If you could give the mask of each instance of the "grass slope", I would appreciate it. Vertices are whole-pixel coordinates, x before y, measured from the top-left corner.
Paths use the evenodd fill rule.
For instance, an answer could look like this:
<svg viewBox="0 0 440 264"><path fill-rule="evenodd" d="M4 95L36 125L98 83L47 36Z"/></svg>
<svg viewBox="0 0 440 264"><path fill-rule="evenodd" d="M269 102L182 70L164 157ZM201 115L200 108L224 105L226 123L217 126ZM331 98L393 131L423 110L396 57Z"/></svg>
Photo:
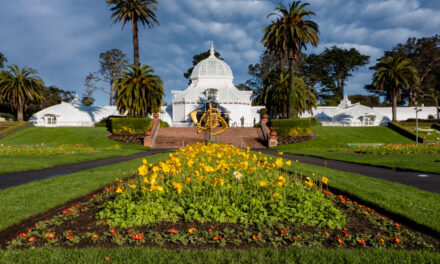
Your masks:
<svg viewBox="0 0 440 264"><path fill-rule="evenodd" d="M101 167L80 172L51 178L5 189L0 191L0 224L0 231L27 218L49 210L70 200L79 197L108 184L112 183L116 177L120 178L130 176L135 172L137 168L141 163L141 158L127 162ZM166 156L166 154L158 154L146 157L149 162L157 162Z"/></svg>
<svg viewBox="0 0 440 264"><path fill-rule="evenodd" d="M95 248L74 250L58 249L41 249L10 251L0 251L0 263L28 263L31 258L33 263L115 263L227 263L338 263L417 263L440 263L440 254L436 253L420 251L369 250L339 250L296 248L281 249L268 248L241 250L166 250L160 249L126 248L107 249Z"/></svg>
<svg viewBox="0 0 440 264"><path fill-rule="evenodd" d="M84 161L104 158L108 157L129 155L145 149L143 146L121 143L113 141L107 138L108 133L106 129L101 127L94 128L84 127L42 128L40 127L29 127L20 130L5 137L0 140L0 144L17 145L22 145L47 144L51 145L72 144L86 144L100 150L99 152L59 156L37 156L33 157L25 156L16 157L2 156L0 159L0 174L47 168L52 167L57 165L68 164Z"/></svg>
<svg viewBox="0 0 440 264"><path fill-rule="evenodd" d="M327 149L351 143L396 143L405 144L414 143L414 141L402 136L396 132L386 127L313 127L313 131L316 133L317 137L312 140L296 144L280 145L275 148L287 153L314 156L330 159L372 165L389 167L394 169L397 168L429 172L440 173L440 158L434 154L417 155L413 154L385 155L363 154L357 154L341 152L328 152Z"/></svg>

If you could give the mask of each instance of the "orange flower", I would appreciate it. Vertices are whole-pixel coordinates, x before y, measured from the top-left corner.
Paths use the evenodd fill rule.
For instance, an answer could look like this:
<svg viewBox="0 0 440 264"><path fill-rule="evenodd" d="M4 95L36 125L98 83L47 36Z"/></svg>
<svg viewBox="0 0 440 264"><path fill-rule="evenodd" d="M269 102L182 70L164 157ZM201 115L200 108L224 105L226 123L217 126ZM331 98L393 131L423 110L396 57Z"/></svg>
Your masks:
<svg viewBox="0 0 440 264"><path fill-rule="evenodd" d="M261 240L261 237L258 235L253 235L252 238L254 240Z"/></svg>
<svg viewBox="0 0 440 264"><path fill-rule="evenodd" d="M191 178L190 177L186 177L185 181L189 183L190 181L191 183Z"/></svg>
<svg viewBox="0 0 440 264"><path fill-rule="evenodd" d="M296 241L302 240L298 237L294 236L291 238Z"/></svg>
<svg viewBox="0 0 440 264"><path fill-rule="evenodd" d="M143 235L141 234L136 234L132 236L132 239L135 240L142 240L143 239Z"/></svg>
<svg viewBox="0 0 440 264"><path fill-rule="evenodd" d="M222 236L220 235L218 235L214 237L213 238L214 241L220 240L221 241L222 240Z"/></svg>
<svg viewBox="0 0 440 264"><path fill-rule="evenodd" d="M70 230L66 230L65 233L67 234L73 232Z"/></svg>
<svg viewBox="0 0 440 264"><path fill-rule="evenodd" d="M343 242L341 238L336 238L335 240L340 244L344 243Z"/></svg>
<svg viewBox="0 0 440 264"><path fill-rule="evenodd" d="M35 237L31 237L27 240L30 242L34 242L36 238Z"/></svg>
<svg viewBox="0 0 440 264"><path fill-rule="evenodd" d="M379 243L383 244L385 242L383 238L377 237L377 238L379 242Z"/></svg>
<svg viewBox="0 0 440 264"><path fill-rule="evenodd" d="M285 229L281 229L280 232L281 234L285 234L289 232Z"/></svg>
<svg viewBox="0 0 440 264"><path fill-rule="evenodd" d="M27 237L27 234L25 233L21 233L20 232L19 237Z"/></svg>
<svg viewBox="0 0 440 264"><path fill-rule="evenodd" d="M391 238L391 240L398 244L402 243L401 242L401 239L397 237L395 238Z"/></svg>
<svg viewBox="0 0 440 264"><path fill-rule="evenodd" d="M129 229L128 228L127 233L134 233L133 229Z"/></svg>
<svg viewBox="0 0 440 264"><path fill-rule="evenodd" d="M112 228L108 231L112 234L116 232L114 228Z"/></svg>
<svg viewBox="0 0 440 264"><path fill-rule="evenodd" d="M74 239L72 238L75 236L72 235L65 238L68 240Z"/></svg>
<svg viewBox="0 0 440 264"><path fill-rule="evenodd" d="M168 230L167 231L167 232L172 234L176 234L179 232L175 229L170 229Z"/></svg>
<svg viewBox="0 0 440 264"><path fill-rule="evenodd" d="M99 235L97 234L93 234L92 236L92 240L93 239L99 238Z"/></svg>
<svg viewBox="0 0 440 264"><path fill-rule="evenodd" d="M366 244L364 240L362 239L357 239L357 242L361 244L363 245L361 246L366 246Z"/></svg>
<svg viewBox="0 0 440 264"><path fill-rule="evenodd" d="M189 232L191 234L197 230L196 228L189 228L188 230L188 234Z"/></svg>
<svg viewBox="0 0 440 264"><path fill-rule="evenodd" d="M44 236L47 238L54 238L54 234L52 233L48 233Z"/></svg>
<svg viewBox="0 0 440 264"><path fill-rule="evenodd" d="M325 231L324 236L329 237L329 233L327 231L326 233Z"/></svg>

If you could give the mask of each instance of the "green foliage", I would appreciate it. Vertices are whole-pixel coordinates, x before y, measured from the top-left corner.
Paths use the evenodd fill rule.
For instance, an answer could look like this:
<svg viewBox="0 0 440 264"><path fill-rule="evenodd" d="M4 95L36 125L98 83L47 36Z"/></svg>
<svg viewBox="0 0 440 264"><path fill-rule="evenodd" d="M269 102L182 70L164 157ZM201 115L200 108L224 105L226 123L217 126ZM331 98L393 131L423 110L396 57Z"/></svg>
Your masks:
<svg viewBox="0 0 440 264"><path fill-rule="evenodd" d="M111 133L117 134L124 133L137 134L141 134L146 132L150 130L152 126L152 119L150 118L142 118L110 117L109 120L110 129Z"/></svg>
<svg viewBox="0 0 440 264"><path fill-rule="evenodd" d="M154 72L153 68L147 65L136 66L132 65L120 75L118 76L115 87L116 91L115 92L116 102L119 112L123 113L127 112L128 117L141 117L158 112L162 103L162 98L164 95L163 84L161 77L153 74Z"/></svg>
<svg viewBox="0 0 440 264"><path fill-rule="evenodd" d="M8 71L0 71L0 100L9 102L12 107L17 110L17 121L23 121L23 111L27 109L28 105L33 102L37 103L44 101L44 83L41 78L36 75L37 71L31 68L25 67L21 69L16 65L6 67L10 70Z"/></svg>
<svg viewBox="0 0 440 264"><path fill-rule="evenodd" d="M296 119L271 119L270 122L269 127L277 132L277 135L284 136L303 136L308 135L312 132L311 127L311 119L309 118L298 118Z"/></svg>
<svg viewBox="0 0 440 264"><path fill-rule="evenodd" d="M164 121L160 120L160 127L164 128L169 127L170 127L168 123Z"/></svg>
<svg viewBox="0 0 440 264"><path fill-rule="evenodd" d="M5 56L0 52L0 68L1 70L4 66L4 63L8 61L7 60Z"/></svg>

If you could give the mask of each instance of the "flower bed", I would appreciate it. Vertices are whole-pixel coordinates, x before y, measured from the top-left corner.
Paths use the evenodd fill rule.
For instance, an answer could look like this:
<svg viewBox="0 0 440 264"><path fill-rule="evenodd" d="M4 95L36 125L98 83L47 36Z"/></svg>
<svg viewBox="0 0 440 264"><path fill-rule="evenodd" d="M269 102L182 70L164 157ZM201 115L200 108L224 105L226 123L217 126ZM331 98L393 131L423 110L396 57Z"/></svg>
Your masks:
<svg viewBox="0 0 440 264"><path fill-rule="evenodd" d="M335 147L328 150L334 152L345 152L363 154L374 154L378 155L399 154L440 154L440 143L411 144L391 144L379 145L370 145L362 144L350 146L345 146Z"/></svg>
<svg viewBox="0 0 440 264"><path fill-rule="evenodd" d="M207 144L191 146L171 154L168 159L152 166L145 159L138 169L138 175L126 180L119 179L112 185L80 202L72 204L52 215L46 215L41 219L35 219L34 226L24 226L5 243L10 248L21 248L51 246L72 247L102 246L107 247L132 245L174 248L206 248L215 247L242 248L268 246L301 246L358 248L439 249L438 240L425 238L369 208L341 195L336 195L326 189L327 178L316 179L315 175L303 178L297 175L289 175L281 168L294 165L280 158L272 159L260 154L244 151L228 145Z"/></svg>
<svg viewBox="0 0 440 264"><path fill-rule="evenodd" d="M80 144L75 144L51 145L38 144L36 145L6 145L0 144L0 156L47 156L68 155L81 153L85 153L96 152L97 150L91 146Z"/></svg>

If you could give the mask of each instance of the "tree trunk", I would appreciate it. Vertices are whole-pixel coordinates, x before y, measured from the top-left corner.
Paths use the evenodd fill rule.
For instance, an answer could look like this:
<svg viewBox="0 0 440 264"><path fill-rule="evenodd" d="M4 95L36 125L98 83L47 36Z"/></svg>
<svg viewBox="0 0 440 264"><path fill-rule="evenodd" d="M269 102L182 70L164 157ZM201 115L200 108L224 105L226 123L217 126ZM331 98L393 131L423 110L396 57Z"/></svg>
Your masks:
<svg viewBox="0 0 440 264"><path fill-rule="evenodd" d="M285 57L283 53L281 52L279 52L280 68L281 74L284 70L285 60Z"/></svg>
<svg viewBox="0 0 440 264"><path fill-rule="evenodd" d="M397 121L396 115L396 111L398 95L397 91L393 91L392 106L392 120L393 122Z"/></svg>
<svg viewBox="0 0 440 264"><path fill-rule="evenodd" d="M19 101L19 104L17 110L17 121L23 121L23 105L21 101Z"/></svg>
<svg viewBox="0 0 440 264"><path fill-rule="evenodd" d="M138 30L137 21L135 21L132 17L132 24L133 38L134 56L134 64L135 66L139 66L139 52L138 35Z"/></svg>
<svg viewBox="0 0 440 264"><path fill-rule="evenodd" d="M293 105L295 104L296 100L296 98L294 98L294 75L296 60L296 56L292 56L291 60L290 61L290 85L288 101L288 112L289 118L292 118L296 116Z"/></svg>
<svg viewBox="0 0 440 264"><path fill-rule="evenodd" d="M112 106L113 104L113 90L114 92L113 83L113 78L110 78L110 96L109 105Z"/></svg>

